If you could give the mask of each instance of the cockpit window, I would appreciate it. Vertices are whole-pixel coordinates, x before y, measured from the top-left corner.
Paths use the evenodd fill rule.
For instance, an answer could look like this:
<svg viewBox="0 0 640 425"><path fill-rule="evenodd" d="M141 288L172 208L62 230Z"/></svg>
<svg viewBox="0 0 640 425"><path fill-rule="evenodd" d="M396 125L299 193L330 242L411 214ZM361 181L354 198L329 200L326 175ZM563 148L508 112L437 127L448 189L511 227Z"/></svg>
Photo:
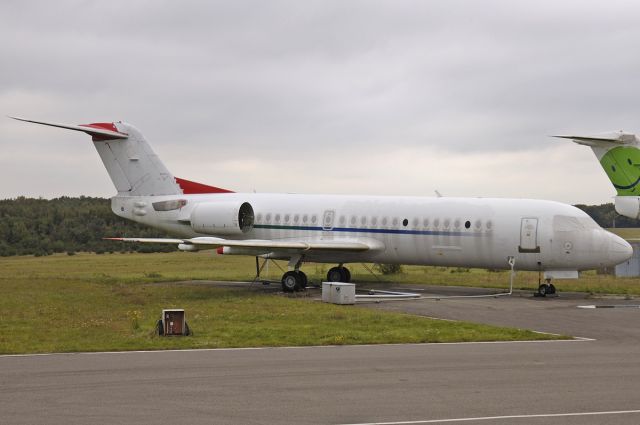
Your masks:
<svg viewBox="0 0 640 425"><path fill-rule="evenodd" d="M568 231L585 230L599 228L598 224L594 220L589 217L582 217L559 215L555 215L553 219L553 227L554 231Z"/></svg>

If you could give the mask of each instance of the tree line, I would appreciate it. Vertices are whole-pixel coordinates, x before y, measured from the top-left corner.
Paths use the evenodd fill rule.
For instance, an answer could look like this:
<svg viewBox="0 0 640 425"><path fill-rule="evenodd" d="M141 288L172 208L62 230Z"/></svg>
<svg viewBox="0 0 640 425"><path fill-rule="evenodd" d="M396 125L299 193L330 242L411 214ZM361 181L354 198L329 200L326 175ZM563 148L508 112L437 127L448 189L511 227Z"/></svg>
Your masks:
<svg viewBox="0 0 640 425"><path fill-rule="evenodd" d="M49 200L20 197L13 199L0 200L0 256L27 255L46 255L57 253L93 252L97 253L116 252L166 252L176 250L176 246L160 244L135 244L102 240L106 237L134 236L145 237L167 237L164 233L117 216L111 211L109 199L82 196L78 198L74 197L62 197Z"/></svg>
<svg viewBox="0 0 640 425"><path fill-rule="evenodd" d="M177 250L176 245L152 244L134 244L102 240L106 237L168 237L165 233L124 219L112 213L109 199L82 196L82 197L62 197L49 200L21 197L14 199L0 200L0 256L27 255L48 255L55 253L93 252L97 253L116 252L165 252ZM626 218L615 213L613 204L589 205L575 205L588 213L601 227L640 227L640 221Z"/></svg>

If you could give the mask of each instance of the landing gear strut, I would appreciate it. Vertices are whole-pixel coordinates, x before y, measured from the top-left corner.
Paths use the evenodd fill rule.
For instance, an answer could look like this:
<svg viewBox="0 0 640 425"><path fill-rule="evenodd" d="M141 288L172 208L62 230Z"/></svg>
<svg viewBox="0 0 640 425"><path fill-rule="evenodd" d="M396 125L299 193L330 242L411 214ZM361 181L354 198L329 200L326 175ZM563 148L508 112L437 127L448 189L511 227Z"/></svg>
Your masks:
<svg viewBox="0 0 640 425"><path fill-rule="evenodd" d="M332 282L342 282L347 283L351 281L351 275L349 270L341 265L340 266L331 268L327 274L327 281Z"/></svg>

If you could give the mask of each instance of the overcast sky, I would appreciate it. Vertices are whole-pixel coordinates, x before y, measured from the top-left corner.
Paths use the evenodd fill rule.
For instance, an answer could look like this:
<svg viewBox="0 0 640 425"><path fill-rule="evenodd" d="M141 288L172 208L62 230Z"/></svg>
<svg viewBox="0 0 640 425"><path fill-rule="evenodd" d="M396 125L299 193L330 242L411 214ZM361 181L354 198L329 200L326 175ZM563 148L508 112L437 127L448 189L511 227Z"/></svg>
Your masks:
<svg viewBox="0 0 640 425"><path fill-rule="evenodd" d="M547 136L560 133L590 134L610 130L640 131L640 3L629 1L317 1L188 2L184 1L34 2L0 1L0 113L74 124L122 120L137 125L175 176L240 191L432 195L436 189L446 196L486 196L541 198L573 203L607 203L615 193L589 148ZM110 196L116 193L87 135L13 121L0 117L0 197L81 195Z"/></svg>

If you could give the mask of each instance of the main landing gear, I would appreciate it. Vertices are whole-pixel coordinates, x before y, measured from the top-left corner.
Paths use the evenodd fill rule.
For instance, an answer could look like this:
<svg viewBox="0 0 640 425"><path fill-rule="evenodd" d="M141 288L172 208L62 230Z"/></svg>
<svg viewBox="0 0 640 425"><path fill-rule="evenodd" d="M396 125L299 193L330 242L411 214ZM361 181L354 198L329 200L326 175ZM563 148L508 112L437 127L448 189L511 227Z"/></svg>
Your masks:
<svg viewBox="0 0 640 425"><path fill-rule="evenodd" d="M334 267L329 270L327 274L327 281L332 282L340 282L347 283L351 281L351 275L349 270L341 265Z"/></svg>
<svg viewBox="0 0 640 425"><path fill-rule="evenodd" d="M300 291L305 290L308 282L306 274L299 270L303 262L303 257L299 255L291 258L290 259L288 266L290 270L284 273L281 281L283 292L289 292Z"/></svg>
<svg viewBox="0 0 640 425"><path fill-rule="evenodd" d="M306 287L308 282L307 277L305 273L299 270L294 270L285 272L282 278L282 288L284 292L291 292L304 290Z"/></svg>
<svg viewBox="0 0 640 425"><path fill-rule="evenodd" d="M302 263L301 259L292 259L289 264L289 267L295 269L285 272L281 280L282 286L282 290L285 292L290 292L301 291L305 289L308 282L306 274L299 269ZM332 282L342 282L347 283L351 281L351 275L349 270L341 265L334 267L329 270L327 274L327 281Z"/></svg>

